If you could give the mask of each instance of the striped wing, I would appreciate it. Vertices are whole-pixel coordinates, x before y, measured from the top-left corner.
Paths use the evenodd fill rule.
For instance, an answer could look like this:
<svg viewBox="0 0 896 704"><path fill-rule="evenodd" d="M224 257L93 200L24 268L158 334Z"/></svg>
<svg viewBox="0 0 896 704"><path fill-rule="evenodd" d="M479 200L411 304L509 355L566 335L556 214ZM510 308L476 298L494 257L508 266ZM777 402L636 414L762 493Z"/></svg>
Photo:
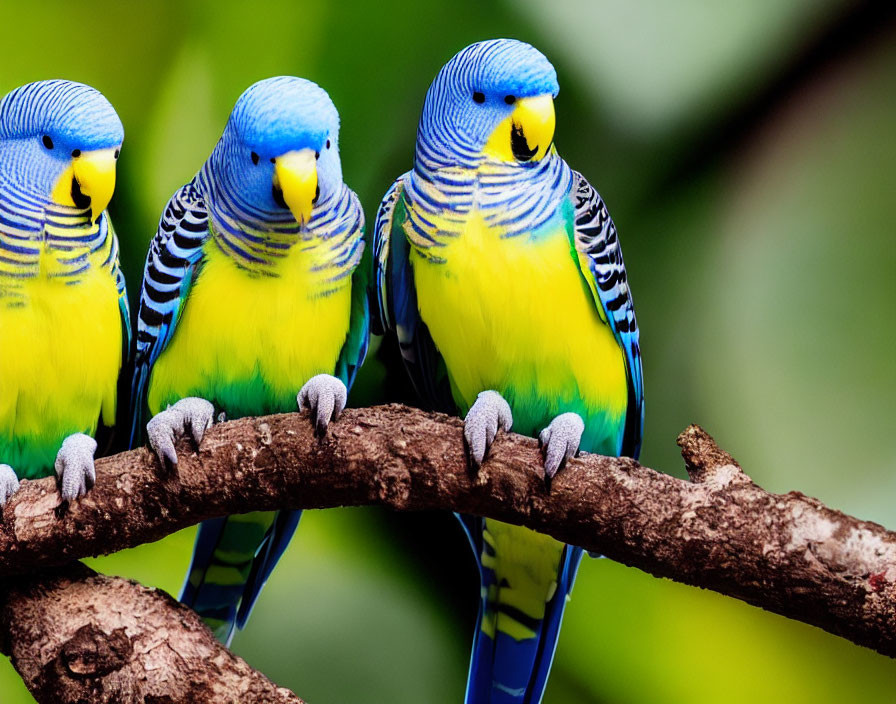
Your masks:
<svg viewBox="0 0 896 704"><path fill-rule="evenodd" d="M388 283L389 253L394 211L402 192L403 175L393 182L383 199L378 209L374 227L374 239L373 246L375 259L374 264L375 270L374 281L377 304L372 331L380 336L393 327L393 317L391 313L392 304Z"/></svg>
<svg viewBox="0 0 896 704"><path fill-rule="evenodd" d="M139 443L145 424L147 387L152 366L171 339L195 274L202 257L202 247L208 236L208 215L201 195L194 181L178 190L169 201L161 218L157 232L151 243L144 270L137 324L137 342L131 396L132 411L131 448Z"/></svg>
<svg viewBox="0 0 896 704"><path fill-rule="evenodd" d="M129 303L124 276L120 266L119 242L107 212L104 212L98 222L101 229L107 233L101 239L111 238L108 257L102 267L109 272L114 279L118 295L118 305L121 323L121 362L117 387L117 399L114 422L110 425L110 419L102 412L94 436L98 445L98 456L125 449L129 431L130 418L128 406L124 401L127 396L132 364L131 354L132 332Z"/></svg>
<svg viewBox="0 0 896 704"><path fill-rule="evenodd" d="M575 172L573 195L575 210L575 243L581 269L591 290L601 315L611 328L617 341L624 351L629 385L629 398L622 454L637 458L640 451L643 427L644 407L643 379L638 327L616 228L600 196L581 174Z"/></svg>
<svg viewBox="0 0 896 704"><path fill-rule="evenodd" d="M352 203L357 215L357 236L350 238L342 255L347 261L356 261L360 255L360 260L352 274L350 326L348 336L337 361L335 375L343 381L350 391L359 368L363 363L367 353L371 326L370 305L368 285L371 271L370 254L364 238L365 223L363 211L356 195L351 193Z"/></svg>
<svg viewBox="0 0 896 704"><path fill-rule="evenodd" d="M405 366L417 393L430 409L452 414L458 410L451 394L446 366L424 322L420 319L412 269L408 256L408 242L402 228L407 217L406 204L402 191L405 174L393 183L383 200L378 211L374 231L375 283L378 306L378 320L373 332L380 334L392 329L396 334Z"/></svg>
<svg viewBox="0 0 896 704"><path fill-rule="evenodd" d="M120 266L119 253L119 243L118 239L108 215L104 214L103 218L105 219L112 239L109 258L111 264L112 274L115 279L122 325L122 343L123 347L122 356L122 367L126 366L130 359L130 354L132 338L132 330L129 305L125 279Z"/></svg>

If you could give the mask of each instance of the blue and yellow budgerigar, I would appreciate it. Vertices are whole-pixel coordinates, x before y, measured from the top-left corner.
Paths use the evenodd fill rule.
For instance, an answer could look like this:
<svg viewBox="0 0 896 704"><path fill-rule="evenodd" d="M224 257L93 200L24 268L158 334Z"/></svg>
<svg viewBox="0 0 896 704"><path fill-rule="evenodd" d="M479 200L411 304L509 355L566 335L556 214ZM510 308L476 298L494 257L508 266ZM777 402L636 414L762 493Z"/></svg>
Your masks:
<svg viewBox="0 0 896 704"><path fill-rule="evenodd" d="M465 414L465 435L473 465L479 467L500 427L541 439L546 477L551 478L578 450L637 457L642 438L643 398L639 335L615 226L597 192L559 156L553 143L558 85L554 68L539 51L520 41L501 39L474 44L457 54L441 70L426 95L417 135L414 167L395 182L380 205L375 230L376 282L382 320L397 333L405 364L420 395L431 408ZM500 703L535 704L541 700L558 638L563 612L583 551L527 529L488 519L460 517L479 561L481 601L466 695L467 704Z"/></svg>
<svg viewBox="0 0 896 704"><path fill-rule="evenodd" d="M140 299L133 394L133 443L140 437L147 412L154 416L147 426L148 439L163 463L177 464L173 439L188 430L198 443L216 412L231 418L286 412L309 406L320 434L344 407L348 390L366 354L369 332L363 214L356 196L343 182L338 146L339 116L326 91L308 80L283 76L252 84L238 99L219 142L194 179L175 193L166 207L148 253ZM301 512L283 511L234 516L203 522L181 600L197 610L224 643L245 623L261 589L294 533Z"/></svg>
<svg viewBox="0 0 896 704"><path fill-rule="evenodd" d="M124 135L121 121L106 98L90 86L63 80L50 80L27 84L10 92L0 102L0 507L18 487L19 479L59 475L63 500L73 500L88 490L95 480L94 457L98 426L113 427L116 418L118 377L129 348L130 326L124 279L119 267L117 239L105 210L115 189L116 164Z"/></svg>

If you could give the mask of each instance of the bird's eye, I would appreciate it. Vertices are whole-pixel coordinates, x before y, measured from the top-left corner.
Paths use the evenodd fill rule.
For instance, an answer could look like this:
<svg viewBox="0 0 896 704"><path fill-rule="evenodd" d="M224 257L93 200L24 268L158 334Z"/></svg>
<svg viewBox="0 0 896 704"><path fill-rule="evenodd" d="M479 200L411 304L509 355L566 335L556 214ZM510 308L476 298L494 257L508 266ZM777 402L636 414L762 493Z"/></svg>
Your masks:
<svg viewBox="0 0 896 704"><path fill-rule="evenodd" d="M114 153L114 159L117 161L120 155L120 149L116 149Z"/></svg>
<svg viewBox="0 0 896 704"><path fill-rule="evenodd" d="M510 105L514 104L516 100L515 96L511 95L508 95L504 97L504 102L509 105Z"/></svg>
<svg viewBox="0 0 896 704"><path fill-rule="evenodd" d="M72 158L76 158L80 157L82 151L78 149L74 149L71 153Z"/></svg>
<svg viewBox="0 0 896 704"><path fill-rule="evenodd" d="M473 99L475 103L481 104L485 102L485 95L481 92L477 91L473 93Z"/></svg>
<svg viewBox="0 0 896 704"><path fill-rule="evenodd" d="M256 165L259 163L259 159L260 159L259 155L253 151L252 153L251 151L251 158L254 165Z"/></svg>
<svg viewBox="0 0 896 704"><path fill-rule="evenodd" d="M317 151L315 153L315 159L319 159L320 157L320 153L321 152Z"/></svg>
<svg viewBox="0 0 896 704"><path fill-rule="evenodd" d="M42 143L48 150L52 150L54 147L53 141L49 135L44 135L42 138Z"/></svg>
<svg viewBox="0 0 896 704"><path fill-rule="evenodd" d="M330 149L331 143L329 139L326 142L326 149Z"/></svg>

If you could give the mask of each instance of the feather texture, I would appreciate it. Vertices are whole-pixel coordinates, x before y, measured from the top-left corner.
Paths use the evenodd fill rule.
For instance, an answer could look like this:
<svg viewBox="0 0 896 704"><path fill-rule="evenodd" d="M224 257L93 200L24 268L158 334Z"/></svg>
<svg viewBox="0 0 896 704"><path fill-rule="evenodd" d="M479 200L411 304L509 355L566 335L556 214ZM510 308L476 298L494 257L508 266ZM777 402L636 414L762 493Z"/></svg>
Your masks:
<svg viewBox="0 0 896 704"><path fill-rule="evenodd" d="M73 433L95 434L100 423L111 428L116 422L118 377L130 346L130 322L124 279L119 264L119 245L106 212L93 217L89 207L71 207L53 201L55 183L71 168L73 150L116 149L124 138L121 123L111 105L99 92L85 85L64 81L43 81L20 87L0 100L0 332L3 342L0 352L0 463L10 464L20 477L34 478L53 474L56 455L65 437Z"/></svg>
<svg viewBox="0 0 896 704"><path fill-rule="evenodd" d="M147 417L188 396L202 396L230 418L296 410L296 394L311 377L323 373L338 376L349 388L366 354L370 326L367 290L369 259L365 259L363 212L355 194L342 182L337 149L338 117L324 90L299 78L281 77L254 84L240 97L218 146L193 181L176 193L167 206L147 258L139 312L132 441L139 441ZM279 511L229 517L202 523L181 600L196 609L224 643L244 626L261 591L295 531L301 511ZM272 193L276 193L273 165L280 151L315 150L318 190L308 222L300 222Z"/></svg>
<svg viewBox="0 0 896 704"><path fill-rule="evenodd" d="M535 437L558 415L572 411L583 419L585 428L579 447L587 451L638 456L643 418L643 390L638 332L615 227L597 193L550 148L537 144L503 145L496 155L485 148L500 125L515 125L515 103L532 95L551 110L545 117L552 133L553 107L543 98L557 93L556 75L546 58L530 46L510 39L477 43L458 53L440 72L427 95L417 137L414 169L397 180L382 202L374 232L377 292L382 325L396 333L405 365L425 406L465 415L481 391L497 390L511 406L515 431ZM466 695L467 704L536 704L541 701L553 658L563 613L583 551L521 527L460 515L480 570L481 600ZM520 125L507 130L508 139L527 139Z"/></svg>

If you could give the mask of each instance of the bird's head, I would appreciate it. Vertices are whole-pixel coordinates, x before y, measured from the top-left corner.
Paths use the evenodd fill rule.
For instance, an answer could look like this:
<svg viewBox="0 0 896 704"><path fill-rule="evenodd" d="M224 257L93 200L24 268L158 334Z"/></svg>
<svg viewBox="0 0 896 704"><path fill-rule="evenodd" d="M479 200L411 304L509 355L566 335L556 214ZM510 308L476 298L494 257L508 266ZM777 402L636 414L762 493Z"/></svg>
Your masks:
<svg viewBox="0 0 896 704"><path fill-rule="evenodd" d="M106 208L114 192L116 177L116 165L124 135L122 124L113 107L103 95L89 86L64 80L47 80L24 85L7 94L0 102L0 153L2 157L4 178L14 180L23 193L39 200L90 212L91 221L95 221Z"/></svg>
<svg viewBox="0 0 896 704"><path fill-rule="evenodd" d="M342 176L338 150L339 117L335 107L326 92L315 83L296 77L282 76L259 81L248 88L237 101L216 151L222 150L217 162L241 200L262 213L288 209L299 223L307 223L318 200L324 200L341 186Z"/></svg>
<svg viewBox="0 0 896 704"><path fill-rule="evenodd" d="M427 141L438 158L455 157L458 164L482 156L504 162L521 164L537 162L549 152L554 137L555 119L553 101L559 90L555 69L543 54L529 44L512 39L497 39L476 43L460 51L441 70L427 93L418 138Z"/></svg>

